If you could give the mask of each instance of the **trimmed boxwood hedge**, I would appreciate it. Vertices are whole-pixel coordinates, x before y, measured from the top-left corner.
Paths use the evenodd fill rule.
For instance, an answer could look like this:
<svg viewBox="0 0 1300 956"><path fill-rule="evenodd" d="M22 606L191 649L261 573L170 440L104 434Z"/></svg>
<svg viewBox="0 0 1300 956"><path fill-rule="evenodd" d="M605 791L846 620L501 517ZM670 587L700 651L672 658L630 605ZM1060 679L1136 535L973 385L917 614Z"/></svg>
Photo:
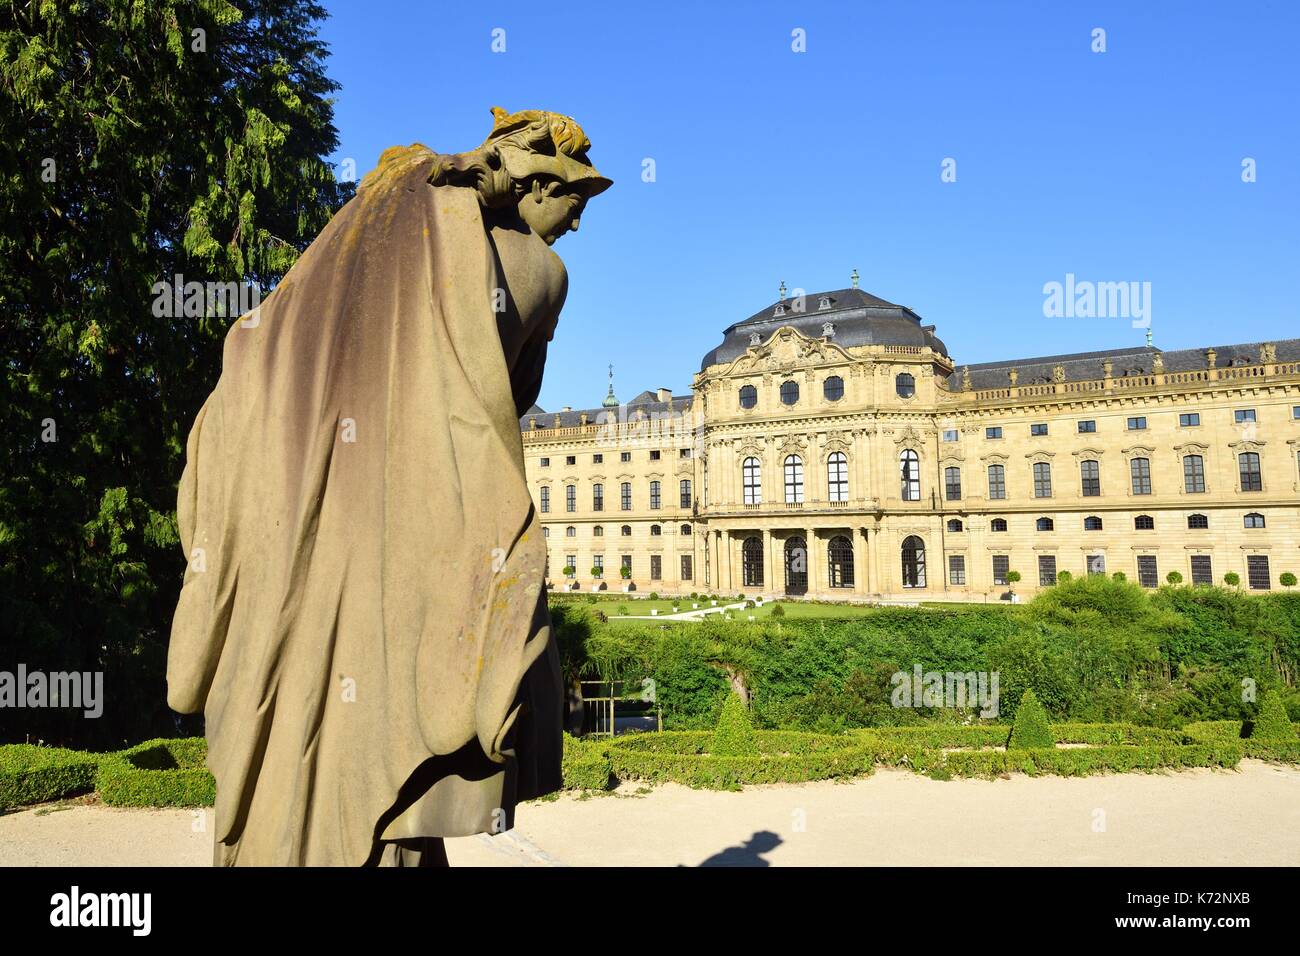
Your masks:
<svg viewBox="0 0 1300 956"><path fill-rule="evenodd" d="M215 780L205 766L206 742L203 738L186 738L170 739L158 738L101 758L95 784L102 800L110 806L199 807L212 806L215 799Z"/></svg>
<svg viewBox="0 0 1300 956"><path fill-rule="evenodd" d="M89 792L94 788L94 782L100 755L32 744L0 745L0 811Z"/></svg>
<svg viewBox="0 0 1300 956"><path fill-rule="evenodd" d="M946 771L951 776L993 776L1003 773L1050 774L1064 776L1081 776L1095 773L1145 771L1194 767L1235 767L1242 755L1242 749L1233 743L1199 743L1201 744L1110 745L1077 749L1039 749L949 752L929 750L919 752L913 762L914 769L921 772Z"/></svg>
<svg viewBox="0 0 1300 956"><path fill-rule="evenodd" d="M1275 740L1252 737L1242 738L1244 729L1241 721L1206 721L1189 724L1183 730L1190 740L1201 742L1231 743L1239 746L1244 756L1259 759L1290 763L1300 763L1300 730L1296 733L1294 741Z"/></svg>
<svg viewBox="0 0 1300 956"><path fill-rule="evenodd" d="M603 738L576 738L565 732L563 740L563 754L562 765L564 790L604 790L610 788L613 772L611 762L607 752L608 741Z"/></svg>
<svg viewBox="0 0 1300 956"><path fill-rule="evenodd" d="M672 731L630 735L611 741L608 751L616 776L674 782L697 788L738 789L745 784L801 782L869 774L877 758L873 741L858 735L821 735L790 731L755 731L754 740L758 754L727 756L708 753L714 734L704 731Z"/></svg>

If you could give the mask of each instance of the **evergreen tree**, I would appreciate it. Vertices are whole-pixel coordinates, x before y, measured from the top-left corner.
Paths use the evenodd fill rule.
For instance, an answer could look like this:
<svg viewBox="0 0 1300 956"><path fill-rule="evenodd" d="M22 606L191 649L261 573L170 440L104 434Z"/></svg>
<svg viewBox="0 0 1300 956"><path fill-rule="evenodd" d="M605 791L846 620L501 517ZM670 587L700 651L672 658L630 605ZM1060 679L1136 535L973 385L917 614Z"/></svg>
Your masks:
<svg viewBox="0 0 1300 956"><path fill-rule="evenodd" d="M183 572L173 511L188 429L219 374L223 336L240 308L218 307L188 317L158 301L158 283L247 281L266 295L351 193L323 159L337 148L325 48L315 29L325 11L312 0L77 0L0 0L0 350L5 362L0 384L0 669L104 671L105 712L99 721L68 710L0 710L0 741L41 737L50 742L106 744L172 729L163 686L166 640Z"/></svg>

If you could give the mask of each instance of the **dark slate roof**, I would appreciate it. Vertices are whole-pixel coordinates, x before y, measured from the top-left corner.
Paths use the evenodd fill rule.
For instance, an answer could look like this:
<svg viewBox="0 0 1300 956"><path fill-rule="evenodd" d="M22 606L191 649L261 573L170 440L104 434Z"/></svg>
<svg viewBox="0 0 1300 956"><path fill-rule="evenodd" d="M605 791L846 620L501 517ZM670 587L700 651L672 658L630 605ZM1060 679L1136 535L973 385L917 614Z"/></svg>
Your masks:
<svg viewBox="0 0 1300 956"><path fill-rule="evenodd" d="M556 412L545 412L535 405L520 419L521 431L530 431L529 417L536 417L538 429L553 428L555 416L560 415L560 428L581 425L581 415L585 412L588 417L588 424L596 424L604 420L600 416L615 412L619 420L631 420L634 412L644 412L648 415L667 412L669 403L659 401L656 392L646 390L624 405L614 408L598 407ZM691 408L693 395L673 395L672 400L672 410L678 414Z"/></svg>
<svg viewBox="0 0 1300 956"><path fill-rule="evenodd" d="M1109 359L1112 363L1112 376L1118 378L1128 375L1151 374L1154 354L1162 354L1165 371L1174 372L1200 370L1206 367L1206 348L1165 351L1154 347L1141 346L1127 348L998 361L958 367L947 379L950 391L961 391L963 370L969 367L972 390L997 388L1009 385L1008 370L1018 368L1018 386L1052 381L1053 368L1058 364L1064 366L1066 381L1098 380L1104 377L1103 364ZM1215 346L1217 368L1231 366L1236 359L1239 364L1258 364L1262 342ZM1300 361L1300 338L1275 341L1278 362Z"/></svg>
<svg viewBox="0 0 1300 956"><path fill-rule="evenodd" d="M785 315L773 314L780 301L774 301L754 315L725 329L723 343L704 356L700 368L733 361L749 348L751 335L756 332L764 341L781 326L791 326L811 338L821 338L823 322L834 323L834 334L829 341L846 348L865 345L889 345L928 346L947 356L945 344L935 335L933 326L922 326L920 317L909 308L892 303L859 289L844 289L831 292L807 293L804 298L804 312L793 311L795 299L785 299ZM829 309L819 309L822 297L829 299Z"/></svg>

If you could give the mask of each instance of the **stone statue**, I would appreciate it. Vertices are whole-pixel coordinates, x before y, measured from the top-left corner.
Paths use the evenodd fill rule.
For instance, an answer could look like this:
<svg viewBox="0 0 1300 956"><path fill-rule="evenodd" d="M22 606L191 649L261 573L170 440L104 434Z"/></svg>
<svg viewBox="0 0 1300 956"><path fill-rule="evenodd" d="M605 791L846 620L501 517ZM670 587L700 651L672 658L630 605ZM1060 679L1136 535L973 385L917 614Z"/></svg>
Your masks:
<svg viewBox="0 0 1300 956"><path fill-rule="evenodd" d="M498 110L489 138L474 152L445 156L419 145L391 148L260 308L237 321L226 337L221 378L192 425L178 497L178 523L188 565L172 628L168 660L168 702L177 712L205 712L209 766L217 780L215 862L220 865L438 865L446 862L441 838L508 829L517 802L560 788L562 684L543 588L545 545L525 481L519 420L540 391L545 354L568 288L565 267L549 246L577 224L588 199L611 185L587 161L588 139L572 118L541 111Z"/></svg>

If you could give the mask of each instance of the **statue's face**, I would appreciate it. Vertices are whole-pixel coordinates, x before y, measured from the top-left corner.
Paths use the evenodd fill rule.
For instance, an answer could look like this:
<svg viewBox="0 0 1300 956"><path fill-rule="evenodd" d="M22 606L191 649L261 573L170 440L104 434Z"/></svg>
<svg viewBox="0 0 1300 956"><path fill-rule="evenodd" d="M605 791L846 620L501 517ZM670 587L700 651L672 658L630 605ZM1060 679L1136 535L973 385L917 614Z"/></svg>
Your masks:
<svg viewBox="0 0 1300 956"><path fill-rule="evenodd" d="M540 179L534 179L531 192L525 195L520 201L518 209L520 216L531 229L549 245L567 231L577 231L581 214L586 205L586 196L574 190L565 183L558 180L551 180L544 185Z"/></svg>

